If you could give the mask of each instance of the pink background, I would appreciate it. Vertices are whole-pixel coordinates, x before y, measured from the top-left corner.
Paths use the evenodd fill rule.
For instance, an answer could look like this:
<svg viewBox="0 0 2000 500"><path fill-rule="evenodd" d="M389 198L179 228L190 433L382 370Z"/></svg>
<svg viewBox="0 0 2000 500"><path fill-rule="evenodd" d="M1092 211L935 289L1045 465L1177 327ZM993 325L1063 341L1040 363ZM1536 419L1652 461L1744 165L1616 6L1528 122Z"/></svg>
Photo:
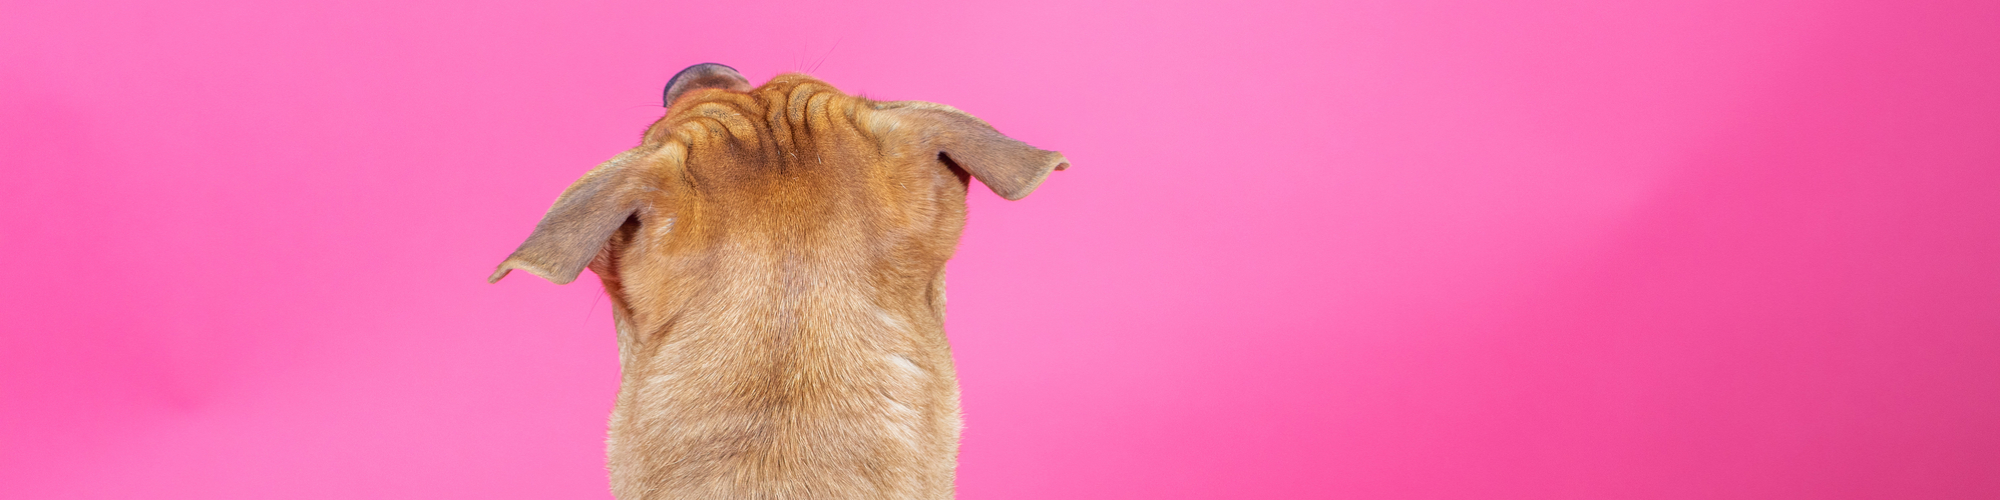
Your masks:
<svg viewBox="0 0 2000 500"><path fill-rule="evenodd" d="M807 70L854 93L953 104L1075 162L1025 201L1008 203L980 189L952 276L950 322L968 414L959 485L962 499L1049 498L1713 498L2000 498L2000 5L1993 2L1593 1L1191 2L626 3L401 1L106 3L7 0L0 13L0 338L0 498L608 498L601 442L618 375L610 313L593 279L560 288L522 274L494 286L482 279L522 239L557 192L588 168L637 142L668 76L692 62L730 63L758 82L782 71Z"/></svg>

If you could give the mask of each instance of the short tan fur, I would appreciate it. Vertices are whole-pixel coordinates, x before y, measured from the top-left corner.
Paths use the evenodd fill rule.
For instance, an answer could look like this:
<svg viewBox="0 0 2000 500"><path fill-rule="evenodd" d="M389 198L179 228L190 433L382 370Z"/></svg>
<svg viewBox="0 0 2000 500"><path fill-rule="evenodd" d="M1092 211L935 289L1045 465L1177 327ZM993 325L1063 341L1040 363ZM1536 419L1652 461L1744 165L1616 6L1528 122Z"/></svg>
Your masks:
<svg viewBox="0 0 2000 500"><path fill-rule="evenodd" d="M811 77L787 73L755 89L725 65L700 65L678 74L667 90L667 114L648 129L641 144L594 169L564 192L526 241L491 275L494 282L516 268L565 284L587 267L601 278L618 326L622 381L611 419L608 456L613 492L622 499L943 499L952 497L960 423L958 388L943 327L945 262L952 256L964 223L968 174L1009 200L1026 196L1052 172L1069 166L1063 156L1010 139L976 118L947 106L914 101L880 102L849 95Z"/></svg>

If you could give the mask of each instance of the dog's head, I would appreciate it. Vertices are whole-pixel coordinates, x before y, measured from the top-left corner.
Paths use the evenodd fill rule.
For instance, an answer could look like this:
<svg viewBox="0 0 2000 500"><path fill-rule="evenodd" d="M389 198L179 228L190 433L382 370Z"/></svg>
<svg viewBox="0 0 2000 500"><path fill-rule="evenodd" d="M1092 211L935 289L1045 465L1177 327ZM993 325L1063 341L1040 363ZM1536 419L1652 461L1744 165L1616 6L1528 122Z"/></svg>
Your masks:
<svg viewBox="0 0 2000 500"><path fill-rule="evenodd" d="M928 282L951 254L963 224L965 195L970 175L1010 201L1027 196L1052 171L1068 167L1065 157L1009 138L973 116L944 105L913 101L881 102L847 95L806 75L788 74L753 89L736 70L708 63L688 68L672 79L665 92L666 115L648 129L641 144L596 167L564 191L524 243L489 278L495 282L517 268L559 284L571 282L587 266L600 276L618 306L687 301L674 287L784 286L787 279L814 283L847 282L883 287L902 277Z"/></svg>

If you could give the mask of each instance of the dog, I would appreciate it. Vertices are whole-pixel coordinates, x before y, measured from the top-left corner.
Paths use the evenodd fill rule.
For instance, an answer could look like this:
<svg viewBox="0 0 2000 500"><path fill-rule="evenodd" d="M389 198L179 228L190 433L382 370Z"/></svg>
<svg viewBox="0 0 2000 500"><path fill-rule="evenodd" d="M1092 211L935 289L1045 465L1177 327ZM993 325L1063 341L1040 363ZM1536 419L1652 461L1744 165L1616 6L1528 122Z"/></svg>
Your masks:
<svg viewBox="0 0 2000 500"><path fill-rule="evenodd" d="M969 177L1006 199L1019 200L1068 162L1062 154L1031 147L950 106L920 101L876 101L849 95L807 75L785 73L754 89L736 69L703 63L677 73L664 92L665 115L646 130L641 144L594 168L563 192L529 236L488 279L494 283L516 268L565 285L587 267L599 277L613 307L623 376L609 426L608 459L613 494L622 499L951 499L961 421L957 382L945 332L945 267L963 231Z"/></svg>

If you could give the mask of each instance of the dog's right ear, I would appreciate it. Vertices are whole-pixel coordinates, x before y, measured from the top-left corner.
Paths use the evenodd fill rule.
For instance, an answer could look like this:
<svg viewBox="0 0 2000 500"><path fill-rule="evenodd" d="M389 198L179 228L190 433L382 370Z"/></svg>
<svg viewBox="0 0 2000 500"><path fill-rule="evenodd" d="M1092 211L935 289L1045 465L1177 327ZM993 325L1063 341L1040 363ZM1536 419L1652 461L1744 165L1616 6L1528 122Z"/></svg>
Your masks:
<svg viewBox="0 0 2000 500"><path fill-rule="evenodd" d="M997 194L1008 200L1019 200L1032 192L1055 170L1066 170L1070 164L1062 154L1036 148L1002 134L982 120L950 106L922 101L894 101L875 103L877 112L868 119L866 126L880 137L896 134L899 129L910 129L905 135L925 147L934 148L941 160L947 159L979 180Z"/></svg>
<svg viewBox="0 0 2000 500"><path fill-rule="evenodd" d="M671 161L674 154L654 154L657 150L632 150L624 153L592 170L565 190L528 237L489 277L489 283L497 282L514 269L524 270L557 284L569 284L593 260L614 232L646 204L648 196L656 191L657 180L649 172L645 160L660 159Z"/></svg>

